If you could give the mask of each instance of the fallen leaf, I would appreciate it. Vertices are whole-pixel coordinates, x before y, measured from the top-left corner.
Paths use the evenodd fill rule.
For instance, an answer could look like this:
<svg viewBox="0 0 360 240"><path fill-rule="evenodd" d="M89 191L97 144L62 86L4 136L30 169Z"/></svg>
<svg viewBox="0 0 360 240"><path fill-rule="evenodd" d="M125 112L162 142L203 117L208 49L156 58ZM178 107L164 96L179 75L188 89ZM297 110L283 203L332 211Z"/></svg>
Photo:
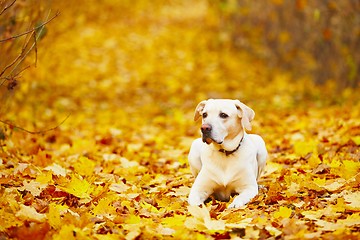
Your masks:
<svg viewBox="0 0 360 240"><path fill-rule="evenodd" d="M90 193L92 192L93 188L93 186L85 179L80 179L82 178L75 176L77 175L72 175L71 180L67 185L63 187L59 186L60 189L75 196L80 198L82 202L86 203L91 201L91 198Z"/></svg>
<svg viewBox="0 0 360 240"><path fill-rule="evenodd" d="M65 177L67 173L67 170L59 165L55 163L51 165L44 168L44 170L52 171L54 175L57 175Z"/></svg>
<svg viewBox="0 0 360 240"><path fill-rule="evenodd" d="M275 218L289 218L291 216L292 212L292 210L291 209L286 207L280 206L279 210L275 212L273 213L275 214L273 214Z"/></svg>
<svg viewBox="0 0 360 240"><path fill-rule="evenodd" d="M23 220L33 221L38 222L43 222L46 220L46 216L47 215L38 213L33 207L24 205L20 205L20 210L14 215L17 217Z"/></svg>
<svg viewBox="0 0 360 240"><path fill-rule="evenodd" d="M29 181L24 180L23 183L23 187L19 187L19 190L23 191L26 190L28 191L35 197L39 196L42 191L42 190L46 188L48 184L43 184L33 180L28 182Z"/></svg>
<svg viewBox="0 0 360 240"><path fill-rule="evenodd" d="M359 210L360 208L360 191L356 191L358 192L353 192L349 193L346 195L344 195L344 198L347 203L346 204L350 209Z"/></svg>

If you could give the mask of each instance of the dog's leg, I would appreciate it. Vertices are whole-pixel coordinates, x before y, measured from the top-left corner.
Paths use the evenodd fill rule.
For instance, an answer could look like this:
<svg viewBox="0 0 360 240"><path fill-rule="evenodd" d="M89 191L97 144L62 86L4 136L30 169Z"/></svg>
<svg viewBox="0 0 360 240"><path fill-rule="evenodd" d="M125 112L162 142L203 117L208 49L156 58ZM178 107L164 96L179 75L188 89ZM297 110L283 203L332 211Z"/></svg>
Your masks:
<svg viewBox="0 0 360 240"><path fill-rule="evenodd" d="M205 174L203 170L202 170L197 177L190 191L188 202L191 205L199 205L203 204L206 199L213 193L214 185L214 183L210 180L205 177L206 174Z"/></svg>
<svg viewBox="0 0 360 240"><path fill-rule="evenodd" d="M251 186L247 186L247 187L237 191L238 193L239 191L239 195L235 197L233 201L229 206L228 208L236 208L244 206L246 204L253 198L258 194L258 186L256 185L249 185Z"/></svg>
<svg viewBox="0 0 360 240"><path fill-rule="evenodd" d="M190 169L193 175L194 176L196 177L200 171L202 166L201 157L201 149L202 141L199 137L198 139L194 140L190 149L190 151L188 155L188 159L190 167Z"/></svg>

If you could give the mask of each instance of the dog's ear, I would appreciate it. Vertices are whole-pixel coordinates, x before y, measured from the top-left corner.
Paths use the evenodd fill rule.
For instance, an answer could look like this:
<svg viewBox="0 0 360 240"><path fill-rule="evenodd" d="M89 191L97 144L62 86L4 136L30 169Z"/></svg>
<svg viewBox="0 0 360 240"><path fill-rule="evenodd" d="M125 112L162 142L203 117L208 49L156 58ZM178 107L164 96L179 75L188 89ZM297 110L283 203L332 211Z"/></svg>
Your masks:
<svg viewBox="0 0 360 240"><path fill-rule="evenodd" d="M197 121L201 115L201 113L203 110L206 104L207 100L204 100L200 102L197 106L195 110L194 117L194 121Z"/></svg>
<svg viewBox="0 0 360 240"><path fill-rule="evenodd" d="M235 105L238 110L238 115L241 119L241 122L243 126L246 130L251 130L251 124L250 122L254 119L255 115L255 112L249 107L243 103L238 100L235 100Z"/></svg>

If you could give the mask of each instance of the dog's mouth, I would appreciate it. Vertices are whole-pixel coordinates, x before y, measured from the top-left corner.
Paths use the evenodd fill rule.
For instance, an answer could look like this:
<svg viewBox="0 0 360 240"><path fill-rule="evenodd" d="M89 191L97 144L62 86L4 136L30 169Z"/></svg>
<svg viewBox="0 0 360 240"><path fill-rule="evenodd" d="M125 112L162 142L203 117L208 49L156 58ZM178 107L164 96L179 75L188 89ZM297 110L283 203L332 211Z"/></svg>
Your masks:
<svg viewBox="0 0 360 240"><path fill-rule="evenodd" d="M208 136L203 136L202 139L203 142L207 144L211 144L213 142L220 145L221 143L222 145L223 141L217 141L214 139Z"/></svg>

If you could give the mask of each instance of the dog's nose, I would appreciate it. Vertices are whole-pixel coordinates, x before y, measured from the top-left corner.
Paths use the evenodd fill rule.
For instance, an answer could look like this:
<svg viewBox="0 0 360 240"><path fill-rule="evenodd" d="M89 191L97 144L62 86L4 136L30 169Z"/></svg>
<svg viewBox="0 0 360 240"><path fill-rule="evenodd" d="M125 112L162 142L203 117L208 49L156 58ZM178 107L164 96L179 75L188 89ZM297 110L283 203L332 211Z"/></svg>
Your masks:
<svg viewBox="0 0 360 240"><path fill-rule="evenodd" d="M208 133L212 130L212 126L208 124L203 124L201 127L201 132L204 133Z"/></svg>

